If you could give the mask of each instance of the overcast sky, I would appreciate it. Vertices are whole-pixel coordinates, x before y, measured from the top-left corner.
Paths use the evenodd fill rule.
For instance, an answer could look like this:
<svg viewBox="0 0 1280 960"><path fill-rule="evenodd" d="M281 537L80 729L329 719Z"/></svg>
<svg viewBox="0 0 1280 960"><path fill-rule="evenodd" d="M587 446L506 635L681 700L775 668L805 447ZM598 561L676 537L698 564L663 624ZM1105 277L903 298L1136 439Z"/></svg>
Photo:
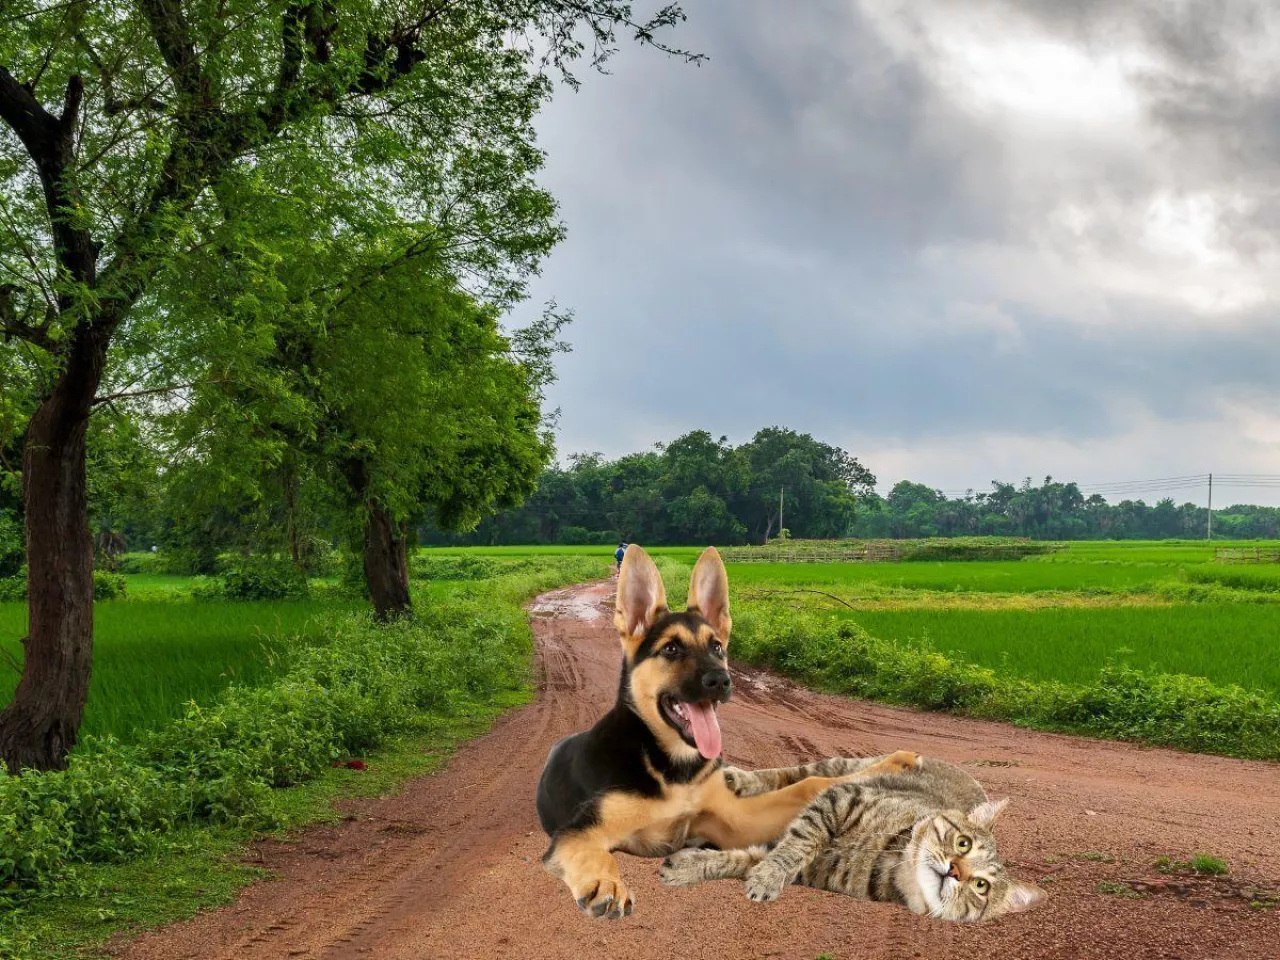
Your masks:
<svg viewBox="0 0 1280 960"><path fill-rule="evenodd" d="M630 47L614 60L610 76L585 76L581 93L560 92L539 125L549 162L542 181L559 198L569 233L533 290L577 313L550 402L561 409L559 450L622 454L700 427L739 443L765 424L787 425L849 449L886 484L907 477L950 491L1045 474L1089 483L1207 473L1280 474L1280 5L1266 2L910 0L691 0L678 43L709 55L700 68ZM1215 501L1279 502L1280 489L1216 493Z"/></svg>

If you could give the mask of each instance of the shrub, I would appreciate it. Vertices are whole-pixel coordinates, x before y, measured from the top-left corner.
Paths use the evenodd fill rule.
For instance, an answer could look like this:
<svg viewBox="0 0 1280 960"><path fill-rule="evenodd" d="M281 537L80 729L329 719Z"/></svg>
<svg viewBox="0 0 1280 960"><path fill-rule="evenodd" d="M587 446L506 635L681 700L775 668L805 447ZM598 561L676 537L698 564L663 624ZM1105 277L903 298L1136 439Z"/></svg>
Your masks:
<svg viewBox="0 0 1280 960"><path fill-rule="evenodd" d="M222 597L229 600L273 600L299 598L309 595L306 575L289 561L269 558L247 558L232 562L216 579L216 592ZM206 586L205 591L212 589Z"/></svg>
<svg viewBox="0 0 1280 960"><path fill-rule="evenodd" d="M127 581L123 575L102 570L95 570L93 574L94 588L94 597L96 601L119 599L124 598L127 592ZM15 576L0 579L0 602L26 601L27 596L26 569L23 569Z"/></svg>
<svg viewBox="0 0 1280 960"><path fill-rule="evenodd" d="M22 520L16 515L6 511L0 511L0 579L17 577L25 563L25 537Z"/></svg>
<svg viewBox="0 0 1280 960"><path fill-rule="evenodd" d="M109 600L125 598L127 591L127 580L123 574L100 570L94 570L94 600Z"/></svg>
<svg viewBox="0 0 1280 960"><path fill-rule="evenodd" d="M0 578L0 602L7 602L24 601L26 597L26 573L23 569L18 575Z"/></svg>
<svg viewBox="0 0 1280 960"><path fill-rule="evenodd" d="M119 572L126 574L152 574L166 572L162 569L161 558L158 554L136 552L138 553L125 553L120 559Z"/></svg>

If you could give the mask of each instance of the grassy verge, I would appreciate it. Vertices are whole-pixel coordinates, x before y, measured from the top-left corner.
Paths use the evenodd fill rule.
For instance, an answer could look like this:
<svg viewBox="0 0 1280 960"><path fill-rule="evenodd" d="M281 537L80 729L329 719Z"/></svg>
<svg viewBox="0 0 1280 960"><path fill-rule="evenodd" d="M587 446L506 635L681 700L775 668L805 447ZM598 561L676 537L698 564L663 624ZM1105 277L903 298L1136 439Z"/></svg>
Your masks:
<svg viewBox="0 0 1280 960"><path fill-rule="evenodd" d="M113 932L163 923L227 899L254 874L227 857L260 832L286 829L329 816L331 798L354 789L377 792L438 762L445 751L504 708L529 696L530 636L520 603L540 590L600 575L600 564L566 557L511 576L452 590L433 587L415 622L382 627L355 613L334 615L322 635L286 639L288 670L260 687L232 684L210 702L192 705L183 717L130 744L90 738L76 753L68 771L0 778L0 957L72 956L75 946L101 942ZM349 756L368 758L371 774L332 769L333 761Z"/></svg>
<svg viewBox="0 0 1280 960"><path fill-rule="evenodd" d="M1136 740L1193 751L1280 761L1280 700L1269 695L1182 674L1147 673L1124 666L1105 666L1085 682L1071 683L1007 675L986 667L945 656L926 641L904 642L874 637L847 617L827 614L807 614L766 604L748 604L735 607L734 652L737 659L773 667L807 684L831 692L1055 730L1116 739Z"/></svg>

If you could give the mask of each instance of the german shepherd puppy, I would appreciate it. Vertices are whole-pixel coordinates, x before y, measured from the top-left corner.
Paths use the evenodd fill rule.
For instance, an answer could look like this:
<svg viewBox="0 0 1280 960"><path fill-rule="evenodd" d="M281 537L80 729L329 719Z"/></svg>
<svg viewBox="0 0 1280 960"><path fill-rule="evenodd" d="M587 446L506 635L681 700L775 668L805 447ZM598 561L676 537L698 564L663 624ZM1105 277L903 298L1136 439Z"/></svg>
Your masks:
<svg viewBox="0 0 1280 960"><path fill-rule="evenodd" d="M671 613L655 562L638 546L631 545L624 556L618 582L615 619L624 655L616 704L590 730L565 738L551 749L537 791L538 818L552 841L542 860L547 870L564 881L580 908L594 917L622 918L632 913L634 898L621 878L614 851L659 858L686 846L713 845L725 850L772 842L813 798L838 781L915 767L920 758L903 750L849 776L809 778L766 793L739 798L726 780L717 707L732 695L727 653L731 627L727 575L717 550L708 547L693 569L686 611Z"/></svg>

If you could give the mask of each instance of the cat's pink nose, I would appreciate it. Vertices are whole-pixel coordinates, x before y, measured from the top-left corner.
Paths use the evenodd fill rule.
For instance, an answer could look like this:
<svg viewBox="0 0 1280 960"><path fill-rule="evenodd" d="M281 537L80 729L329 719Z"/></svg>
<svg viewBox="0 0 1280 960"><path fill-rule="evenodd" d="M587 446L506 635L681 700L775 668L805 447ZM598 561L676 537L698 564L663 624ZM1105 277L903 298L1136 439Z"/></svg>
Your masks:
<svg viewBox="0 0 1280 960"><path fill-rule="evenodd" d="M948 868L947 877L959 879L959 873L957 865L954 861L948 860Z"/></svg>

